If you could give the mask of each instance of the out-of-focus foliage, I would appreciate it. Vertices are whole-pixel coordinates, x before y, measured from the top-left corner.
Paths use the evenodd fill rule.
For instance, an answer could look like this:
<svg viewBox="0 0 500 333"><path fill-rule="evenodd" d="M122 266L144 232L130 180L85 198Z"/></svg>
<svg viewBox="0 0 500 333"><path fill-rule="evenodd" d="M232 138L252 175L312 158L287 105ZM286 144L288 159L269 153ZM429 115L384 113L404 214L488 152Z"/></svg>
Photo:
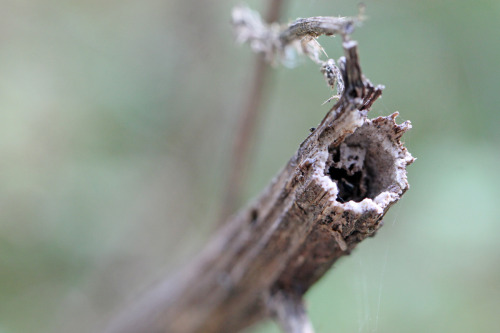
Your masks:
<svg viewBox="0 0 500 333"><path fill-rule="evenodd" d="M179 0L113 1L1 0L0 5L0 305L0 332L87 332L99 328L121 305L159 278L171 272L203 246L216 221L240 105L247 89L253 59L248 47L235 47L229 23L230 11L237 1L183 1ZM318 332L495 332L500 326L500 246L495 238L500 232L498 199L500 160L500 113L497 109L500 48L500 1L418 1L366 0L368 20L352 37L358 41L363 70L373 83L387 85L383 98L374 105L372 117L401 111L400 121L410 119L415 127L403 138L417 160L409 169L410 190L385 218L385 225L374 239L367 240L349 257L342 260L307 295L312 318ZM320 104L331 95L315 65L306 58L295 69L275 68L262 115L246 198L256 195L283 165L331 106ZM356 15L355 1L288 1L286 19L319 15ZM340 56L339 40L322 37L320 41L331 58ZM263 324L249 332L277 332L274 324ZM247 1L252 8L263 9L262 1Z"/></svg>

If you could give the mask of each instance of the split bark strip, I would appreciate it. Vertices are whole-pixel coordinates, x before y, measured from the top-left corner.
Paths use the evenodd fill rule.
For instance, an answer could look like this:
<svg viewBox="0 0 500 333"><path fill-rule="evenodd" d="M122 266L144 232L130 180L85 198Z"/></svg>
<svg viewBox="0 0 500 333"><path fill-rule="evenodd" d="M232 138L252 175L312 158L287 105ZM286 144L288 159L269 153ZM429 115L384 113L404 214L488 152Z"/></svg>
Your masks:
<svg viewBox="0 0 500 333"><path fill-rule="evenodd" d="M287 326L307 326L308 321L297 302L294 310L279 310L290 308L287 304L278 302L280 298L300 300L305 292L342 256L348 254L366 237L373 236L382 224L382 219L389 207L399 200L408 187L405 167L414 160L400 142L402 134L411 127L409 121L399 125L395 123L396 114L371 120L366 117L369 108L380 94L383 87L375 87L362 75L357 54L357 43L346 40L343 44L345 59L340 65L345 84L345 91L342 97L325 117L316 130L304 141L285 167L255 201L230 219L214 237L204 251L173 279L164 283L152 291L115 321L107 331L115 333L156 332L190 333L195 332L236 332L262 319L277 316L288 332L297 332Z"/></svg>

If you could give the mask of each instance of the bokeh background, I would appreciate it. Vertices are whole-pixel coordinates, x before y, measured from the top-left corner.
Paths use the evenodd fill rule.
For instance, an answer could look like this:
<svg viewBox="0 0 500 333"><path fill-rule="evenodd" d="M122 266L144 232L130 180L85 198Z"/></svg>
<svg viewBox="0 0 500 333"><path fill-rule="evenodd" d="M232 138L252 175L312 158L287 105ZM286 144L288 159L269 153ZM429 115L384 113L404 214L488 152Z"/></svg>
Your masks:
<svg viewBox="0 0 500 333"><path fill-rule="evenodd" d="M240 1L124 0L118 1L0 0L0 332L97 332L111 315L158 279L175 271L201 248L216 225L240 109L249 85L254 57L247 46L235 46L229 21L231 8ZM352 35L358 41L363 70L373 83L387 86L382 99L373 106L372 117L400 111L399 121L411 120L414 127L403 139L417 160L409 169L410 190L385 218L385 225L376 236L365 241L350 256L341 260L306 296L316 332L500 332L500 204L500 138L499 123L500 2L496 0L464 1L451 0L433 1L366 0L368 21ZM314 63L305 59L294 68L273 68L255 143L245 199L255 196L282 167L308 133L309 128L316 126L331 106L320 104L331 95ZM282 20L319 15L356 15L356 1L288 1ZM339 39L322 37L320 41L333 59L341 55ZM274 323L262 323L247 332L279 332ZM264 0L247 1L250 7L261 10L267 5Z"/></svg>

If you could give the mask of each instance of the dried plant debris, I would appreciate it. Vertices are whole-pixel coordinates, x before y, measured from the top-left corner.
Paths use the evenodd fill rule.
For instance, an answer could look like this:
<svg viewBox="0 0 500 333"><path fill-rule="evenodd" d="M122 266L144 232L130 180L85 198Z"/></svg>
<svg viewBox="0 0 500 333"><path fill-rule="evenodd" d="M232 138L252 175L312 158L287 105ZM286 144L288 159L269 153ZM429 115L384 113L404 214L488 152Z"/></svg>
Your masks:
<svg viewBox="0 0 500 333"><path fill-rule="evenodd" d="M274 65L281 63L286 65L291 63L297 54L307 55L311 60L318 64L328 86L337 93L324 102L326 103L334 99L339 99L344 89L344 84L340 70L333 59L322 60L321 55L328 56L316 38L322 35L331 36L340 35L344 42L349 40L349 35L354 31L354 27L363 21L363 6L360 10L358 17L321 17L300 18L287 25L281 25L277 23L268 24L263 21L258 12L252 10L247 7L240 6L234 8L232 14L232 23L235 31L237 43L248 43L253 51L264 55L267 61ZM342 57L339 62L343 61Z"/></svg>

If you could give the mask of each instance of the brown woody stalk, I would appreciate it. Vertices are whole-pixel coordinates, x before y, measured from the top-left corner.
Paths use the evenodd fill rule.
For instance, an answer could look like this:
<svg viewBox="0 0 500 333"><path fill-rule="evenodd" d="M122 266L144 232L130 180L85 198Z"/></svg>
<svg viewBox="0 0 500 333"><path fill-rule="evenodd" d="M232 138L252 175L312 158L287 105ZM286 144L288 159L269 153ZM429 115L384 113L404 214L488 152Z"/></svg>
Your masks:
<svg viewBox="0 0 500 333"><path fill-rule="evenodd" d="M365 116L373 103L381 94L382 86L375 87L362 75L357 54L357 43L345 40L343 44L345 58L340 67L345 87L342 97L313 132L305 140L284 168L255 201L229 220L197 258L173 279L164 282L113 322L107 332L171 332L176 333L209 332L236 332L264 318L276 317L286 332L313 332L302 304L302 296L332 265L340 257L348 254L366 237L373 236L382 224L383 216L408 188L405 167L414 160L400 142L402 134L411 127L408 121L399 125L395 123L396 114L370 120Z"/></svg>

